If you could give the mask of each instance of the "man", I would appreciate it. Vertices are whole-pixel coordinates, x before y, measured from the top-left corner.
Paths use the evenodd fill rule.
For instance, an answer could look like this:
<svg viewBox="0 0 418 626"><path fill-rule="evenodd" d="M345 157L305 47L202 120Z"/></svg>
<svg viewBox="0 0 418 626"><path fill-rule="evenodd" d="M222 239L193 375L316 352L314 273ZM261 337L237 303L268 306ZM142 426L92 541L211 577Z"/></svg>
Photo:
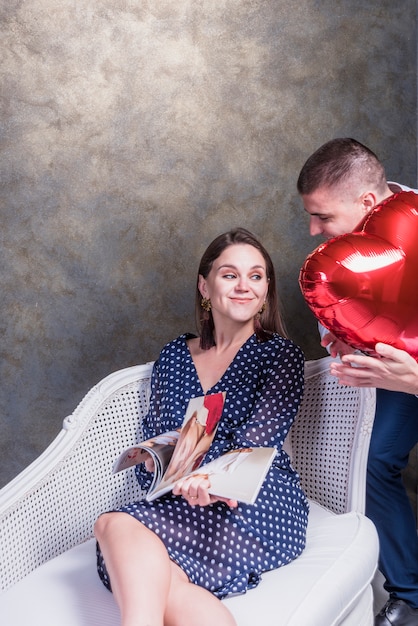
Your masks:
<svg viewBox="0 0 418 626"><path fill-rule="evenodd" d="M415 519L401 476L401 470L407 465L409 452L418 441L418 398L413 394L418 394L418 364L407 353L384 344L377 344L376 350L382 355L381 359L352 354L352 349L324 329L321 344L327 347L332 356L340 355L343 362L332 367L332 372L343 384L377 386L377 403L368 461L366 496L366 514L374 523L378 532L380 544L379 568L385 577L385 586L390 599L375 618L375 626L418 626L418 542ZM383 165L369 148L349 137L329 141L308 158L300 173L297 184L305 209L310 216L310 233L328 238L351 232L370 210L397 191L410 189L400 184L387 182Z"/></svg>

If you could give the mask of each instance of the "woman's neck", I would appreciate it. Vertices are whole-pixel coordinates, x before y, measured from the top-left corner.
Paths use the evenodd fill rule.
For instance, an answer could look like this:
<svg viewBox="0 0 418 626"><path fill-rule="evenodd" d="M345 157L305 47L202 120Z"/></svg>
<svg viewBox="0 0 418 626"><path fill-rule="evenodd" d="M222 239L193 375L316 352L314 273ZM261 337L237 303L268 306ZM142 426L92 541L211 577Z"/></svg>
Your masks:
<svg viewBox="0 0 418 626"><path fill-rule="evenodd" d="M215 347L215 352L220 353L228 351L232 349L238 349L251 337L254 332L253 324L251 327L242 328L239 332L228 332L228 330L214 330Z"/></svg>

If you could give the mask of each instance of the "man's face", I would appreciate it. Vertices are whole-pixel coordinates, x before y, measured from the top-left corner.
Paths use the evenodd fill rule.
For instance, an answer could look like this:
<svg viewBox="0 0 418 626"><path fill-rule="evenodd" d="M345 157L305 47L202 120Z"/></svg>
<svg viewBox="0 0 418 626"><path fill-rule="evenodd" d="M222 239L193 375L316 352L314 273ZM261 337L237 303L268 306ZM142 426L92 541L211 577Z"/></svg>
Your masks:
<svg viewBox="0 0 418 626"><path fill-rule="evenodd" d="M361 195L357 196L352 191L348 191L346 187L322 187L307 195L302 195L303 204L306 211L310 216L310 222L309 227L311 236L321 235L328 239L329 238L352 232L357 225L364 217L369 209L365 206Z"/></svg>

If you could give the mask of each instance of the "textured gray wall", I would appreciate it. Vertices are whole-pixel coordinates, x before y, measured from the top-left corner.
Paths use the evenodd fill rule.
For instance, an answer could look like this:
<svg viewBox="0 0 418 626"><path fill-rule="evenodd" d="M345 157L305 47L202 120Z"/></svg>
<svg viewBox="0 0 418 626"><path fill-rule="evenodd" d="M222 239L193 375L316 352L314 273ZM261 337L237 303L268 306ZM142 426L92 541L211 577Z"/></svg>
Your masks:
<svg viewBox="0 0 418 626"><path fill-rule="evenodd" d="M384 159L390 178L416 185L416 0L349 0L94 0L1 0L2 165L1 237L0 483L6 482L39 454L59 431L62 420L96 381L118 368L156 358L161 345L184 330L194 330L193 293L197 260L212 237L239 224L259 234L274 257L289 330L310 359L321 355L313 319L298 290L298 271L307 253L319 242L308 237L306 220L294 187L299 169L311 151L333 136L352 135L371 146Z"/></svg>

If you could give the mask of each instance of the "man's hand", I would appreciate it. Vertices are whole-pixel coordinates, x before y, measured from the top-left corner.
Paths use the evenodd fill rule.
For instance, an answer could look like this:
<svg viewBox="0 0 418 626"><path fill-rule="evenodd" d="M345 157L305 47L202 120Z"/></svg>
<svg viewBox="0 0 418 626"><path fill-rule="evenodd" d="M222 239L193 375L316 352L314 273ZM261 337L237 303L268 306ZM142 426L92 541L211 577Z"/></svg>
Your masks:
<svg viewBox="0 0 418 626"><path fill-rule="evenodd" d="M342 356L341 363L331 363L330 373L339 379L340 384L351 386L366 387L374 387L394 391L399 391L412 394L418 394L418 363L406 352L384 343L376 343L375 350L379 357L372 357L354 354L347 354Z"/></svg>
<svg viewBox="0 0 418 626"><path fill-rule="evenodd" d="M354 352L354 348L346 344L342 341L336 338L331 332L326 332L322 337L321 341L321 345L327 349L330 355L334 358L338 356L342 357L342 356L346 354L350 354Z"/></svg>

